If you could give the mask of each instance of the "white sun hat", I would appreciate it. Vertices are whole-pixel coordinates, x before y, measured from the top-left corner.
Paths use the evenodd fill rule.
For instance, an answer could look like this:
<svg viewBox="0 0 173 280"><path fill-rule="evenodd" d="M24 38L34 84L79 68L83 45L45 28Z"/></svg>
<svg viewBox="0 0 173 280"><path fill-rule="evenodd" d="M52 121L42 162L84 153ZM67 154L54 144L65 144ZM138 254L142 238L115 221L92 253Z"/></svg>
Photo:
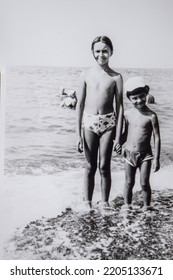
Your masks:
<svg viewBox="0 0 173 280"><path fill-rule="evenodd" d="M139 76L134 76L136 77L129 78L124 84L124 88L125 92L130 91L132 91L138 88L145 87L146 85L143 77Z"/></svg>

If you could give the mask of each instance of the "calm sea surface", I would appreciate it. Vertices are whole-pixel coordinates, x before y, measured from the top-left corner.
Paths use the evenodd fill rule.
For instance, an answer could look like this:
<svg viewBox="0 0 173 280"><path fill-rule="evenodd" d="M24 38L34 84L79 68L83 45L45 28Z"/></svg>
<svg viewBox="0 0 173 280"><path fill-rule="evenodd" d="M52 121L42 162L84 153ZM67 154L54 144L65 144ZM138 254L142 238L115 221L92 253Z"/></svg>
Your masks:
<svg viewBox="0 0 173 280"><path fill-rule="evenodd" d="M61 100L59 96L59 88L62 86L69 89L79 90L79 81L82 68L39 67L23 67L12 67L7 69L6 81L6 105L5 138L5 173L10 175L15 174L26 175L54 174L63 170L70 170L82 167L84 166L84 156L76 152L75 125L75 110L65 109L60 106ZM173 128L172 124L173 118L173 70L135 69L118 69L117 71L121 73L125 82L130 77L136 75L143 75L150 88L150 93L155 96L156 103L148 106L158 114L160 124L162 143L162 152L161 157L162 165L171 164L173 157L173 152L172 148L173 138ZM115 170L124 168L122 158L113 153L112 162L112 168ZM124 105L126 109L129 105L128 100L124 96Z"/></svg>

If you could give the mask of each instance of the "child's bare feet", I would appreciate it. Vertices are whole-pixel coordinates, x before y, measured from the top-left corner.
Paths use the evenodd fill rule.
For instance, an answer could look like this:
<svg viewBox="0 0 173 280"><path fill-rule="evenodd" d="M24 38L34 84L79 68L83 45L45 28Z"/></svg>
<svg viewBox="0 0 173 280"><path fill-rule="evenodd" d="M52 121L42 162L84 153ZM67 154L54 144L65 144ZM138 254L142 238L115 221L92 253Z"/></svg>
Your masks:
<svg viewBox="0 0 173 280"><path fill-rule="evenodd" d="M104 214L109 214L107 215L111 214L114 214L115 210L116 209L112 206L111 205L109 202L99 202L99 208L101 213Z"/></svg>
<svg viewBox="0 0 173 280"><path fill-rule="evenodd" d="M85 210L88 211L90 211L92 208L92 202L90 201L84 201L83 205Z"/></svg>
<svg viewBox="0 0 173 280"><path fill-rule="evenodd" d="M131 210L132 210L132 205L130 204L124 204L121 208L122 211Z"/></svg>
<svg viewBox="0 0 173 280"><path fill-rule="evenodd" d="M143 212L152 211L154 211L154 208L151 206L143 206L142 208Z"/></svg>
<svg viewBox="0 0 173 280"><path fill-rule="evenodd" d="M123 214L121 215L125 214L129 214L133 209L131 204L126 204L122 205L122 206L120 210L120 215Z"/></svg>

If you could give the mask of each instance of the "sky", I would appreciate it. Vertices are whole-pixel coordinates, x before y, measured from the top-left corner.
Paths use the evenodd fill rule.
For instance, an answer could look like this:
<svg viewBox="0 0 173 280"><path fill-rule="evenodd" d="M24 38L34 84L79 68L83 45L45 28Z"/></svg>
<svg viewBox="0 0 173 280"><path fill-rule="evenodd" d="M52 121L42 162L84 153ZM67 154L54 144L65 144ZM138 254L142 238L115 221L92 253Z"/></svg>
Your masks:
<svg viewBox="0 0 173 280"><path fill-rule="evenodd" d="M173 18L172 14L173 8L173 0L0 0L0 67L10 65L25 65L66 66L89 67L93 65L93 57L90 49L92 41L97 35L106 35L112 40L114 48L114 52L109 63L114 67L121 68L173 68L172 49L173 51Z"/></svg>

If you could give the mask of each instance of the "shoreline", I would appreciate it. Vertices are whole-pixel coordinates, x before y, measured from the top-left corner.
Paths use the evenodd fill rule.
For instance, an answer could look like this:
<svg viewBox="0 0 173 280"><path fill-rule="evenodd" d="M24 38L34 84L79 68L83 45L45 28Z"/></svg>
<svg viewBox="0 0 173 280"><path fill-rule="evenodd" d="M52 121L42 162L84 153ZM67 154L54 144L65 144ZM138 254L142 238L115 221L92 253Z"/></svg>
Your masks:
<svg viewBox="0 0 173 280"><path fill-rule="evenodd" d="M3 230L1 232L1 248L4 244L5 240L8 240L14 233L17 228L23 227L32 221L45 217L46 219L56 217L62 213L65 209L70 207L75 211L79 210L82 199L82 190L83 178L82 174L83 170L76 170L74 171L65 171L57 175L31 176L21 176L19 175L15 176L3 177L1 191L1 224ZM171 165L162 167L158 172L151 174L151 187L154 192L154 190L162 191L166 189L173 189L171 184L172 180L173 165ZM124 176L124 171L112 172L112 187L110 195L110 201L115 199L118 196L123 194ZM99 174L96 174L96 184L93 197L93 202L100 201L100 197ZM139 175L138 172L134 189L134 193L140 190L139 181Z"/></svg>
<svg viewBox="0 0 173 280"><path fill-rule="evenodd" d="M172 233L173 219L173 189L165 190L153 190L153 204L154 208L150 211L142 211L142 196L141 191L136 191L134 194L135 203L132 210L125 212L120 209L123 204L123 196L118 196L112 201L114 206L113 210L104 211L97 206L94 210L85 212L77 212L67 207L59 216L52 218L42 218L31 222L24 226L16 230L9 240L4 244L4 248L2 258L6 260L103 260L171 260L173 252L173 237Z"/></svg>

